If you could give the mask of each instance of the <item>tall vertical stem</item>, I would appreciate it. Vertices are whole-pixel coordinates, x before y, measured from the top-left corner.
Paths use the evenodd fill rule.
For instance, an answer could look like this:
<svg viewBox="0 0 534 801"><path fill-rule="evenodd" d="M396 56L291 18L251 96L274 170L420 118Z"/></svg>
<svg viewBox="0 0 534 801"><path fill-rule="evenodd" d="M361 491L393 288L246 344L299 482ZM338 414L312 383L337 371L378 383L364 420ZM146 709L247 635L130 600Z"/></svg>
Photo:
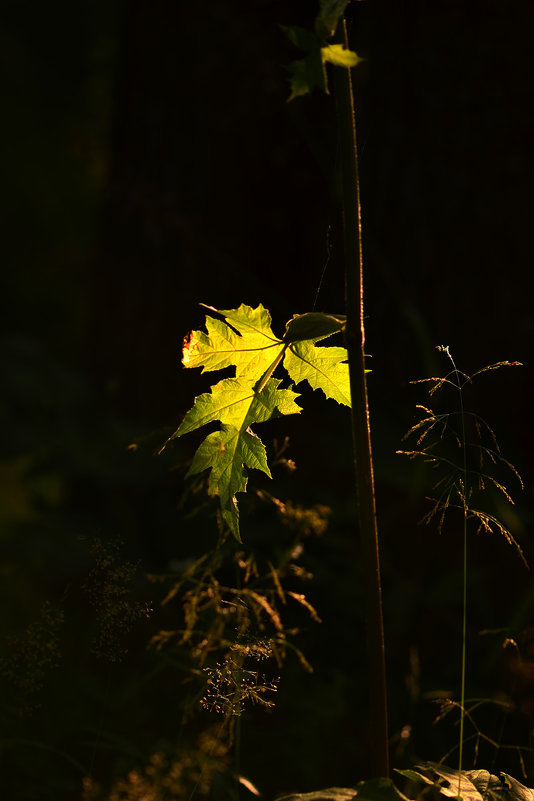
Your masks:
<svg viewBox="0 0 534 801"><path fill-rule="evenodd" d="M467 445L465 423L465 415L463 402L462 379L452 356L447 347L446 352L448 354L454 368L459 392L459 401L462 439L463 473L463 570L462 627L461 681L460 700L459 766L458 787L458 796L460 796L463 759L465 702L466 668L467 611L467 531L468 497Z"/></svg>
<svg viewBox="0 0 534 801"><path fill-rule="evenodd" d="M369 696L369 776L389 776L388 734L385 655L380 566L369 414L365 367L364 343L362 230L354 97L350 69L336 69L336 92L341 164L345 265L345 284L347 323L346 332L352 405L352 430L359 523L364 577L366 633ZM348 47L346 26L343 20L338 32L344 45Z"/></svg>

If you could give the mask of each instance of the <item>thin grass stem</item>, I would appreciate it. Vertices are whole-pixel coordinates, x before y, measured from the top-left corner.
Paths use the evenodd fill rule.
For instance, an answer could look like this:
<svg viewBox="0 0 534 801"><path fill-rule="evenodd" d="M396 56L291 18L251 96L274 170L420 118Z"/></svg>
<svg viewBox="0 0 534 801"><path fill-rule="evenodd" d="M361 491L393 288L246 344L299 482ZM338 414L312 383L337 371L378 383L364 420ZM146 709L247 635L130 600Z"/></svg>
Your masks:
<svg viewBox="0 0 534 801"><path fill-rule="evenodd" d="M448 356L453 366L458 388L459 398L461 429L463 487L462 491L463 511L463 581L462 604L462 642L461 665L460 714L459 755L458 796L460 796L463 759L465 704L466 667L467 612L467 531L468 509L467 505L469 492L468 488L467 451L467 440L465 426L465 419L462 388L467 382L460 379L461 374L465 379L465 374L459 372L447 346L444 351Z"/></svg>

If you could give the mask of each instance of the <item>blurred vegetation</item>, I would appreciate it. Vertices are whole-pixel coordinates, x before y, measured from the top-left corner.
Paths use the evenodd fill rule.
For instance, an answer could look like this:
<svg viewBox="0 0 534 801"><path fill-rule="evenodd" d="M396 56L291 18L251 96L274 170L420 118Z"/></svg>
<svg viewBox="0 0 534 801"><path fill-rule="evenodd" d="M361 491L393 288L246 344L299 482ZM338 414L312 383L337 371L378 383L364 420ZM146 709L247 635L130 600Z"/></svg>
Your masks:
<svg viewBox="0 0 534 801"><path fill-rule="evenodd" d="M317 310L342 312L343 298L335 175L336 149L332 97L301 98L288 105L286 64L295 56L278 25L308 25L316 12L307 2L221 0L204 5L116 0L47 5L10 1L4 13L4 208L1 364L0 557L2 609L0 632L1 763L3 796L15 799L171 799L211 793L214 798L234 797L236 769L265 795L353 784L365 775L365 732L359 712L365 697L359 570L347 411L309 395L301 418L264 427L273 454L290 437L272 483L254 473L242 509L245 565L256 559L262 576L300 547L283 578L283 592L303 593L323 622L317 624L303 604L283 603L274 583L263 589L278 599L295 644L315 671L308 673L292 649L281 667L271 654L261 669L269 682L280 676L272 710L250 705L239 718L239 767L235 763L236 724L200 705L207 677L187 641L173 640L158 648L162 633L183 629L184 603L163 600L196 560L215 551L219 536L215 511L198 483L182 481L196 443L180 442L160 458L155 453L208 382L183 375L178 363L182 337L202 323L201 301L224 308L263 302L278 325L317 302ZM351 4L353 48L367 59L357 75L367 274L368 346L379 518L382 540L393 756L397 767L444 756L455 743L453 712L434 725L442 701L458 692L462 532L420 527L432 476L395 455L419 397L408 381L436 373L434 345L449 344L466 371L507 358L526 365L503 376L482 376L468 403L492 424L504 449L525 480L525 489L506 524L532 564L534 446L532 420L534 323L530 261L534 115L531 48L534 12L528 3L450 4L427 9L408 3L389 8L370 0ZM468 694L508 704L480 706L476 723L500 745L532 746L534 699L534 594L529 573L500 539L481 535L471 540ZM517 752L480 744L479 762L521 776ZM214 576L222 587L245 584L244 569L225 556ZM252 640L273 636L268 624L255 619ZM534 781L533 761L525 749L526 785ZM225 665L222 646L204 666Z"/></svg>

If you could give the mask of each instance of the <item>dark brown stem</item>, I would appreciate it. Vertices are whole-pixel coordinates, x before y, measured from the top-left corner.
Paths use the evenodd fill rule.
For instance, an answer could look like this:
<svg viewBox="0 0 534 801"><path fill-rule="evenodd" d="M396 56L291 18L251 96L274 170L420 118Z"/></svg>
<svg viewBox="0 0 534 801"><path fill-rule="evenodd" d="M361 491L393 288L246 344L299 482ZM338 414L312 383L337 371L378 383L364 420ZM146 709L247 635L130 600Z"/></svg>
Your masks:
<svg viewBox="0 0 534 801"><path fill-rule="evenodd" d="M365 340L363 309L363 261L360 195L354 99L350 69L337 68L335 72L341 167L345 265L345 284L347 323L346 331L352 404L352 430L359 522L364 578L366 635L369 693L369 776L389 776L389 761L385 655L380 567L368 401L365 368L364 344ZM340 41L348 47L345 22L338 31Z"/></svg>

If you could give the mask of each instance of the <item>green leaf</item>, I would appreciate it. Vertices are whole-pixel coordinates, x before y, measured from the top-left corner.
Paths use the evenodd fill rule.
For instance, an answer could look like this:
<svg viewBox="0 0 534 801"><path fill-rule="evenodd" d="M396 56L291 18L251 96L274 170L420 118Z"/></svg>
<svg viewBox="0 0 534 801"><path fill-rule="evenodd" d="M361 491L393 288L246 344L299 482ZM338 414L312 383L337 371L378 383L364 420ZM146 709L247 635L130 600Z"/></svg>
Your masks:
<svg viewBox="0 0 534 801"><path fill-rule="evenodd" d="M209 305L205 307L220 314L231 322L232 329L224 322L212 317L206 317L207 334L201 331L193 331L184 342L182 364L188 368L199 367L206 371L220 370L230 366L236 366L242 376L249 374L262 374L284 348L283 343L275 337L271 329L271 318L269 312L260 304L255 310L242 303L238 309L218 311Z"/></svg>
<svg viewBox="0 0 534 801"><path fill-rule="evenodd" d="M282 31L295 47L307 53L305 58L294 61L287 65L287 69L290 74L290 94L288 102L299 96L305 95L312 92L315 87L328 93L327 79L326 72L321 53L321 44L316 35L312 32L297 26L281 26Z"/></svg>
<svg viewBox="0 0 534 801"><path fill-rule="evenodd" d="M256 309L245 304L241 304L238 309L226 310L219 310L205 304L199 304L204 307L221 315L226 319L231 321L232 326L242 335L256 335L261 337L259 341L261 345L264 339L273 341L277 341L271 329L272 320L269 312L260 303Z"/></svg>
<svg viewBox="0 0 534 801"><path fill-rule="evenodd" d="M270 313L260 304L256 309L242 303L237 309L221 310L206 306L209 311L221 316L223 320L210 316L206 317L206 332L194 330L184 342L183 363L186 368L198 367L209 372L235 366L236 377L224 379L212 386L210 391L199 395L168 442L211 423L219 423L219 429L208 434L199 447L193 459L188 476L210 470L208 493L219 498L223 517L236 539L240 540L239 513L236 494L246 490L248 469L258 469L270 477L265 448L250 426L279 416L300 413L301 409L295 402L298 394L289 388L280 388L280 380L271 377L284 356L284 365L295 382L307 380L313 388L322 388L326 396L349 405L347 351L340 347L317 347L313 343L343 329L345 317L315 313L295 316L287 325L284 340L273 335Z"/></svg>
<svg viewBox="0 0 534 801"><path fill-rule="evenodd" d="M196 452L187 476L200 473L207 469L211 469L208 493L212 496L219 495L222 516L237 540L241 541L239 526L239 514L236 493L246 491L247 479L244 469L246 467L260 470L271 477L267 463L265 447L259 438L248 428L243 431L230 426L223 425L221 429L207 436Z"/></svg>
<svg viewBox="0 0 534 801"><path fill-rule="evenodd" d="M270 379L260 393L254 390L254 382L246 378L227 378L213 386L210 391L197 397L192 408L186 415L173 437L177 437L190 432L216 420L221 423L243 429L255 422L263 422L273 417L300 412L301 408L293 402L298 394L288 389L278 389L280 379Z"/></svg>
<svg viewBox="0 0 534 801"><path fill-rule="evenodd" d="M418 783L416 782L424 783L428 785L434 785L434 782L424 775L415 770L409 769L394 769L395 772L412 782Z"/></svg>
<svg viewBox="0 0 534 801"><path fill-rule="evenodd" d="M313 89L317 88L329 94L326 71L322 60L320 50L311 53L304 59L291 62L287 67L290 74L290 94L288 102L298 97L311 93Z"/></svg>
<svg viewBox="0 0 534 801"><path fill-rule="evenodd" d="M346 323L346 316L342 315L334 315L316 312L294 315L292 319L286 324L286 332L284 338L284 342L291 343L303 340L310 340L317 341L336 333L344 331Z"/></svg>
<svg viewBox="0 0 534 801"><path fill-rule="evenodd" d="M291 92L288 101L300 96L310 93L317 88L329 94L327 75L325 66L327 62L337 66L348 68L355 66L362 60L352 51L345 49L341 44L323 45L324 38L297 26L281 26L282 30L290 41L298 48L307 54L304 58L290 63L287 68L291 76L290 81Z"/></svg>
<svg viewBox="0 0 534 801"><path fill-rule="evenodd" d="M309 341L299 341L289 345L285 355L283 364L293 381L298 384L302 381L306 380L314 390L321 389L327 398L331 398L344 405L351 406L349 372L346 349L341 347L318 347Z"/></svg>
<svg viewBox="0 0 534 801"><path fill-rule="evenodd" d="M240 541L239 516L236 493L246 491L247 478L244 468L258 469L271 476L263 443L249 428L252 423L261 422L282 415L300 413L301 409L295 402L298 394L289 389L278 389L281 380L271 378L260 393L253 389L254 382L243 378L235 379L229 378L217 383L210 392L198 396L173 437L178 437L216 420L222 424L221 429L208 435L198 449L187 475L197 474L207 469L211 469L208 494L219 496L223 517L238 541Z"/></svg>
<svg viewBox="0 0 534 801"><path fill-rule="evenodd" d="M354 67L363 60L354 52L348 49L346 49L340 44L332 44L321 48L322 59L323 63L328 62L336 66L348 68Z"/></svg>
<svg viewBox="0 0 534 801"><path fill-rule="evenodd" d="M319 36L323 38L328 38L334 34L340 19L349 3L350 0L320 0L320 10L315 23L316 30Z"/></svg>

